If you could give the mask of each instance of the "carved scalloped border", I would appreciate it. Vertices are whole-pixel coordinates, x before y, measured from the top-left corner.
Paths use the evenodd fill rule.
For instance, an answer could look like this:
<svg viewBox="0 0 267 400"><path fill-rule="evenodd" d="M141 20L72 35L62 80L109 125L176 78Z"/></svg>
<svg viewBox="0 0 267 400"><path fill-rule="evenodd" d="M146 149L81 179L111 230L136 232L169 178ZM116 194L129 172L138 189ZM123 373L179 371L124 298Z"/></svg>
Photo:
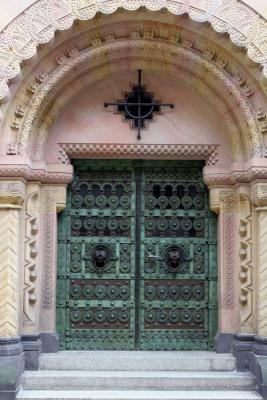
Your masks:
<svg viewBox="0 0 267 400"><path fill-rule="evenodd" d="M178 65L183 64L183 61L187 60L186 64L190 65L192 69L205 68L206 73L209 72L217 87L222 84L221 90L228 99L232 98L238 105L238 109L233 105L233 110L241 110L244 118L245 123L242 128L246 133L243 138L247 141L246 147L241 142L236 142L235 147L237 150L239 144L241 149L248 150L247 156L262 156L262 138L256 117L249 101L247 95L236 81L226 74L222 67L218 66L216 61L206 59L187 48L158 40L138 38L140 39L131 39L114 41L110 43L101 43L101 45L86 49L81 52L76 52L75 55L68 58L61 64L48 76L38 77L38 82L41 82L39 90L37 90L28 106L29 108L24 119L21 117L21 125L18 129L19 131L17 143L17 148L13 152L22 155L28 153L31 158L30 147L39 158L45 137L40 129L35 129L41 114L41 110L45 110L45 104L49 102L49 97L53 89L73 71L78 75L79 65L91 65L90 59L98 60L97 58L108 51L110 56L108 58L110 66L112 60L111 53L119 54L118 51L126 51L128 56L131 49L137 49L142 48L142 51L149 51L154 59L154 54L164 54L165 64L168 60L169 53L171 63L175 63L175 59L179 56ZM194 74L190 71L190 75L180 76L178 78L193 80ZM231 133L230 124L226 121ZM91 70L90 74L91 80L93 75ZM102 80L103 75L98 71ZM233 126L233 134L236 128ZM52 120L56 117L54 114ZM199 71L195 74L199 75ZM38 144L38 148L34 146ZM35 136L32 135L36 132Z"/></svg>
<svg viewBox="0 0 267 400"><path fill-rule="evenodd" d="M21 62L34 56L37 50L37 46L48 42L53 38L56 30L68 30L76 20L88 20L94 18L97 12L108 14L114 13L119 7L128 10L136 10L140 7L145 7L152 12L165 8L174 15L188 14L191 19L198 22L209 22L215 31L228 33L233 43L246 49L251 60L262 65L265 77L267 77L267 21L246 5L238 0L120 0L38 0L25 11L15 18L0 34L0 99L4 100L9 95L8 80L19 75Z"/></svg>

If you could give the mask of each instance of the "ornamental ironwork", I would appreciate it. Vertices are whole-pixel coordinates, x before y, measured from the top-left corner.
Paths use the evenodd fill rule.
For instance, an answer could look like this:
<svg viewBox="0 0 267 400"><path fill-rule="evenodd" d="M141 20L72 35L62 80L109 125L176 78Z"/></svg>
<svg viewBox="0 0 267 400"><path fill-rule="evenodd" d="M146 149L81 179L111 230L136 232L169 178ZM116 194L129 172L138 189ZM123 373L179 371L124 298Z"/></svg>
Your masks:
<svg viewBox="0 0 267 400"><path fill-rule="evenodd" d="M133 85L132 92L125 92L124 99L113 102L105 102L104 105L105 107L114 106L117 113L123 113L125 121L131 121L131 127L138 130L137 139L140 140L141 138L141 130L146 127L146 122L152 120L155 113L160 115L162 112L161 107L167 107L174 108L174 105L169 103L163 103L159 100L154 100L154 94L146 91L146 87L142 83L142 71L138 69L138 84Z"/></svg>
<svg viewBox="0 0 267 400"><path fill-rule="evenodd" d="M118 161L74 160L74 179L68 190L67 207L59 217L58 238L57 324L61 350L211 350L217 327L217 240L216 217L208 207L208 193L202 179L202 163L195 161L174 162L140 161Z"/></svg>

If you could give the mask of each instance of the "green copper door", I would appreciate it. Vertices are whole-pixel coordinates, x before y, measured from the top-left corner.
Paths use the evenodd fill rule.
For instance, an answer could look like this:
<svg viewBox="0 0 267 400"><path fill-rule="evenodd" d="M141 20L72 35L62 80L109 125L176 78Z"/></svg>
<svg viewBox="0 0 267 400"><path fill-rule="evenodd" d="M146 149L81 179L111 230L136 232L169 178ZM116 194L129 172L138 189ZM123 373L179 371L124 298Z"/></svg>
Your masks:
<svg viewBox="0 0 267 400"><path fill-rule="evenodd" d="M217 234L216 217L209 209L207 192L202 179L203 162L171 161L167 162L151 161L112 161L80 160L74 162L74 179L68 190L67 207L59 217L58 240L57 321L57 329L60 339L60 348L70 350L199 350L212 349L214 336L217 330Z"/></svg>

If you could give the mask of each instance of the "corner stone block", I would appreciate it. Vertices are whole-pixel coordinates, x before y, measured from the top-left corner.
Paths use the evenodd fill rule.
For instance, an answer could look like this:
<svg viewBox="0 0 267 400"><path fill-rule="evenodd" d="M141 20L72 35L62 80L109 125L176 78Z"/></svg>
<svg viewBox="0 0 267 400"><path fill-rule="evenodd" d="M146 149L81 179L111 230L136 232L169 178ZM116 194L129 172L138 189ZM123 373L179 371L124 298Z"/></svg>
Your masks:
<svg viewBox="0 0 267 400"><path fill-rule="evenodd" d="M14 400L19 390L21 383L21 376L23 372L24 368L24 358L23 347L21 341L19 337L15 338L0 338L0 400Z"/></svg>

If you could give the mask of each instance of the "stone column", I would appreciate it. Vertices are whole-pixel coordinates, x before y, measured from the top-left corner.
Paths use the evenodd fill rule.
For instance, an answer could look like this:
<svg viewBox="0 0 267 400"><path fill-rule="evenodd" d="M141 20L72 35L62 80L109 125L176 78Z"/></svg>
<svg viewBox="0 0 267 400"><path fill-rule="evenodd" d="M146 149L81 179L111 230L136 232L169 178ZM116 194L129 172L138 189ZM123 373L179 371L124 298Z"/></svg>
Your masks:
<svg viewBox="0 0 267 400"><path fill-rule="evenodd" d="M14 181L4 181L0 182L0 374L1 378L0 383L0 399L10 400L14 398L20 384L20 379L21 373L24 367L23 348L19 336L19 244L21 232L20 227L20 211L24 198L25 186L24 181L20 180Z"/></svg>
<svg viewBox="0 0 267 400"><path fill-rule="evenodd" d="M41 332L42 346L42 352L55 352L58 348L58 344L56 330L56 293L57 271L57 213L63 210L66 205L66 185L43 185L42 190L42 269L41 284L39 322L39 328Z"/></svg>
<svg viewBox="0 0 267 400"><path fill-rule="evenodd" d="M257 331L258 335L267 337L267 183L257 182L252 185L253 201L256 206L255 210L257 213L257 234L254 240L254 244L258 246L257 250L258 260L257 264L258 286L257 291L258 295L257 300Z"/></svg>
<svg viewBox="0 0 267 400"><path fill-rule="evenodd" d="M0 183L0 273L1 277L0 282L0 337L13 337L18 335L19 331L19 239L20 235L19 216L21 205L24 199L25 185L23 181L5 181Z"/></svg>
<svg viewBox="0 0 267 400"><path fill-rule="evenodd" d="M235 191L233 187L216 187L210 189L210 206L213 211L219 215L218 238L218 279L219 313L219 332L217 336L217 351L222 352L229 350L230 343L233 338L234 332L240 331L240 320L238 294L238 268L237 245L237 235L236 200Z"/></svg>

